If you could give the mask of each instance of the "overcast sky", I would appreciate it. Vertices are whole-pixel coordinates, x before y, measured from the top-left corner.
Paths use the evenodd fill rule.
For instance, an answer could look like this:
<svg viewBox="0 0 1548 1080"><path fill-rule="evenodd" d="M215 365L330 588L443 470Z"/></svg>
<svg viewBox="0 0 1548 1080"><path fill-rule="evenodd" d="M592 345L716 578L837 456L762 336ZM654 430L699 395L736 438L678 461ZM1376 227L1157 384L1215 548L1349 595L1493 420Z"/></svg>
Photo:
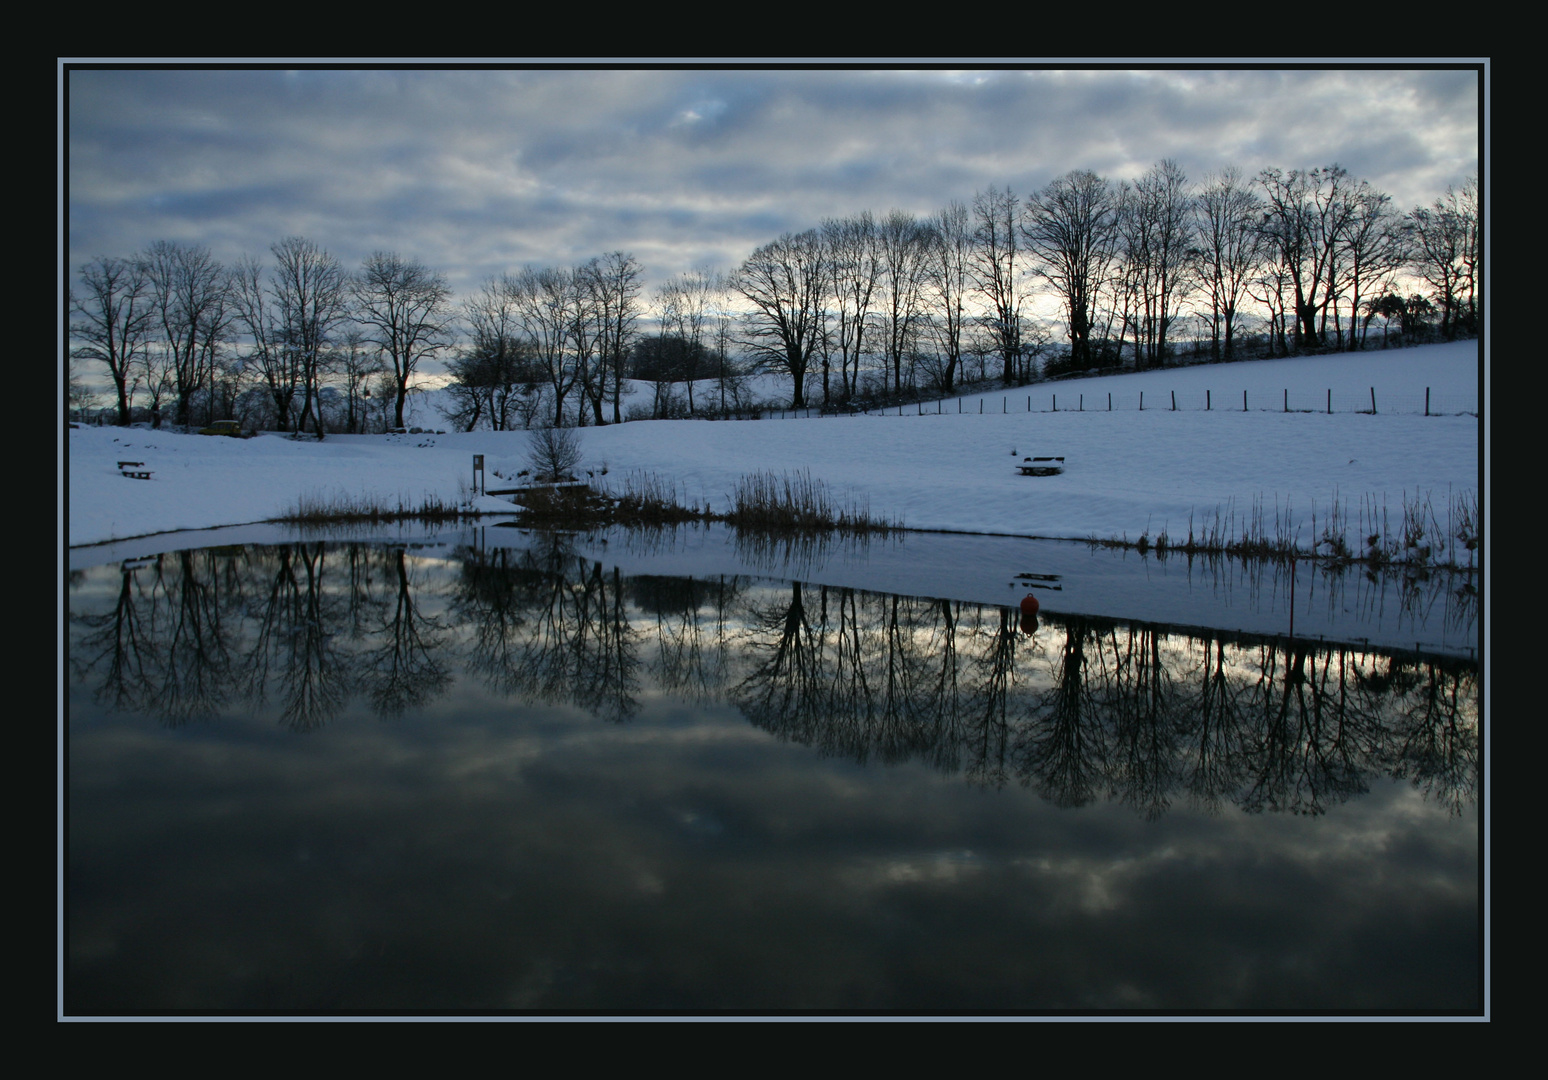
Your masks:
<svg viewBox="0 0 1548 1080"><path fill-rule="evenodd" d="M1164 157L1176 159L1193 179L1233 163L1250 175L1263 167L1307 168L1336 162L1391 195L1400 210L1429 202L1479 169L1479 78L1476 70L623 70L67 70L67 258L71 272L94 255L128 255L159 239L203 244L228 263L293 234L316 240L353 268L372 250L392 250L440 269L462 297L489 275L533 265L570 265L615 249L634 253L652 285L696 265L730 270L759 245L832 216L897 208L924 215L994 184L1025 195L1073 168L1130 180Z"/></svg>

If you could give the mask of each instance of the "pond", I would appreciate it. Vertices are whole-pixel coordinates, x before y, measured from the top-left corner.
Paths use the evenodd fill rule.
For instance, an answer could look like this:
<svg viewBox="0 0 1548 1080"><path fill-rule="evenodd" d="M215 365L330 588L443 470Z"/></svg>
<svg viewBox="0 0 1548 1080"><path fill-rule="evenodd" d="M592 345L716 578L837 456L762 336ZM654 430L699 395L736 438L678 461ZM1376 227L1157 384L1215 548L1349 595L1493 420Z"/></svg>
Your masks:
<svg viewBox="0 0 1548 1080"><path fill-rule="evenodd" d="M1148 1012L1477 1014L1482 1008L1479 677L1472 580L1146 559L1077 545L949 536L852 543L755 541L718 528L567 536L482 527L284 541L262 530L71 551L67 643L65 1012L70 1015L487 1013L666 1014L840 1012L924 1015L1102 1014Z"/></svg>

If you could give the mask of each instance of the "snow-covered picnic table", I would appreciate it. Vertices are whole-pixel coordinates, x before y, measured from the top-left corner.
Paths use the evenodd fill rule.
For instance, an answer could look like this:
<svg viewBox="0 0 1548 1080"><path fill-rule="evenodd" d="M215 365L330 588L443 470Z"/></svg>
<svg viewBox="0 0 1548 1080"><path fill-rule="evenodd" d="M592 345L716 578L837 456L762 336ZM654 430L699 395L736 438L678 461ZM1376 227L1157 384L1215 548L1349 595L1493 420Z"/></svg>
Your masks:
<svg viewBox="0 0 1548 1080"><path fill-rule="evenodd" d="M1017 466L1022 475L1039 476L1060 474L1064 469L1064 456L1040 456L1038 457L1027 457Z"/></svg>

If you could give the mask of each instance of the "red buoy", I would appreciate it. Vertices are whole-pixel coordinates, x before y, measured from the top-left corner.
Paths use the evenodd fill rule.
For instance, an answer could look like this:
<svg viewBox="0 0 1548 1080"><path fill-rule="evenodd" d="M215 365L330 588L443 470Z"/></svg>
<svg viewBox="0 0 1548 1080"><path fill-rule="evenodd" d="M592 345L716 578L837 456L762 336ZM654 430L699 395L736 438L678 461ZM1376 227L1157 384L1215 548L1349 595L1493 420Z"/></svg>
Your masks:
<svg viewBox="0 0 1548 1080"><path fill-rule="evenodd" d="M1020 602L1020 609L1023 614L1028 615L1035 615L1039 610L1040 606L1039 602L1035 596L1029 593L1022 598Z"/></svg>

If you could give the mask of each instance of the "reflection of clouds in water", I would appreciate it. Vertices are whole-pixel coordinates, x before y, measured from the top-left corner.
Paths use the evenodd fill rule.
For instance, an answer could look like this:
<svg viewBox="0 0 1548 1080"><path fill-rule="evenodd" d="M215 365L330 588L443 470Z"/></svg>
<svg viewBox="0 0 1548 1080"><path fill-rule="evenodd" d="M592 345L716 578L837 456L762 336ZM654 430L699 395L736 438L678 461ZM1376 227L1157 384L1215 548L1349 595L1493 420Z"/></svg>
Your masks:
<svg viewBox="0 0 1548 1080"><path fill-rule="evenodd" d="M1476 984L1477 816L1388 777L1395 749L1388 703L1359 718L1361 737L1380 750L1317 816L1244 812L1227 799L1202 812L1170 788L1205 736L1183 693L1217 673L1248 708L1225 718L1228 793L1275 763L1300 766L1327 748L1299 721L1266 723L1260 710L1285 699L1285 651L1273 642L1203 642L1155 628L1051 616L1034 646L1003 654L1000 610L806 585L798 594L818 633L813 656L830 666L811 713L761 727L721 696L694 706L642 676L636 710L614 723L572 699L543 704L468 671L467 654L499 603L526 628L556 592L573 612L577 584L653 605L623 612L647 674L660 664L657 614L697 610L701 630L725 624L729 645L714 692L741 684L769 652L765 616L793 599L790 585L631 590L565 552L556 577L546 564L501 575L438 559L417 564L414 604L453 624L439 658L454 677L434 701L383 721L362 694L303 736L275 725L276 701L168 730L151 715L108 714L86 689L103 673L89 664L71 697L71 860L82 971L167 971L160 993L206 985L204 1004L261 1000L261 984L332 986L356 1007L435 986L446 1008L520 1001L527 1007L664 1007L661 986L693 987L693 1005L888 1007L896 1002L1110 1008L1137 1003L1232 1008L1244 1002L1407 1002ZM1083 641L1085 711L1056 732L1087 740L1092 800L1063 812L1008 764L999 787L963 783L976 749L1037 720L1073 632ZM279 563L255 548L203 582L239 646ZM314 560L323 599L347 597L350 568L396 590L396 562L336 549ZM1426 699L1431 669L1350 655L1342 669L1380 683L1401 702ZM919 712L950 640L960 655L961 714ZM996 655L1014 664L999 730L972 707ZM382 956L458 977L409 983L372 965ZM107 582L78 613L112 609L122 577L107 567ZM1309 689L1342 670L1320 653L1303 667ZM835 695L840 669L872 694ZM1133 678L1143 657L1160 658L1155 680ZM1160 687L1162 697L1124 695L1135 687ZM1475 703L1459 719L1476 734ZM1383 953L1396 932L1403 957ZM1265 759L1270 744L1297 749Z"/></svg>
<svg viewBox="0 0 1548 1080"><path fill-rule="evenodd" d="M258 756L215 745L182 753L190 738L146 727L127 743L107 731L71 750L113 808L119 857L145 863L143 851L209 852L204 858L152 858L160 883L154 901L194 940L208 941L232 881L247 882L257 907L283 911L273 895L335 897L338 943L260 954L238 920L217 952L254 972L309 971L326 984L334 954L410 953L458 964L461 998L541 1007L597 1005L636 969L648 985L688 985L727 965L740 972L738 988L718 987L725 1003L786 1003L802 992L819 1007L855 1005L842 988L855 979L927 1000L942 987L984 985L1039 1001L1103 1008L1185 1001L1227 1007L1262 991L1263 972L1242 985L1234 954L1268 957L1318 978L1332 961L1296 943L1304 922L1352 950L1393 910L1433 923L1432 900L1455 906L1467 895L1438 896L1433 867L1392 857L1438 830L1465 848L1469 829L1394 784L1321 819L1176 811L1159 830L1116 803L1061 813L1018 786L986 794L917 766L869 770L760 737L728 717L723 739L641 738L660 717L646 712L628 727L590 722L583 736L561 709L515 709L486 698L487 714L454 723L362 720L298 738L275 730ZM145 925L126 910L94 912L87 941L115 943L82 962L141 961ZM308 901L264 933L308 938L316 915ZM141 832L141 809L164 804L178 792L175 812ZM397 919L395 905L414 897L435 919ZM84 801L76 814L82 832L95 833L98 811ZM288 868L275 879L270 837L281 837ZM484 761L521 763L510 775L477 767ZM780 982L792 966L807 969L809 982ZM1332 884L1340 905L1328 910L1318 895ZM283 767L287 750L310 763L303 770ZM921 835L956 841L945 847L920 847ZM304 865L292 859L300 840L313 854ZM1464 893L1472 878L1466 866L1451 893ZM1316 836L1335 841L1320 856Z"/></svg>
<svg viewBox="0 0 1548 1080"><path fill-rule="evenodd" d="M903 857L871 862L839 874L840 878L850 887L873 888L904 884L952 884L965 876L983 871L982 860L974 852L966 850L925 854L907 858Z"/></svg>

